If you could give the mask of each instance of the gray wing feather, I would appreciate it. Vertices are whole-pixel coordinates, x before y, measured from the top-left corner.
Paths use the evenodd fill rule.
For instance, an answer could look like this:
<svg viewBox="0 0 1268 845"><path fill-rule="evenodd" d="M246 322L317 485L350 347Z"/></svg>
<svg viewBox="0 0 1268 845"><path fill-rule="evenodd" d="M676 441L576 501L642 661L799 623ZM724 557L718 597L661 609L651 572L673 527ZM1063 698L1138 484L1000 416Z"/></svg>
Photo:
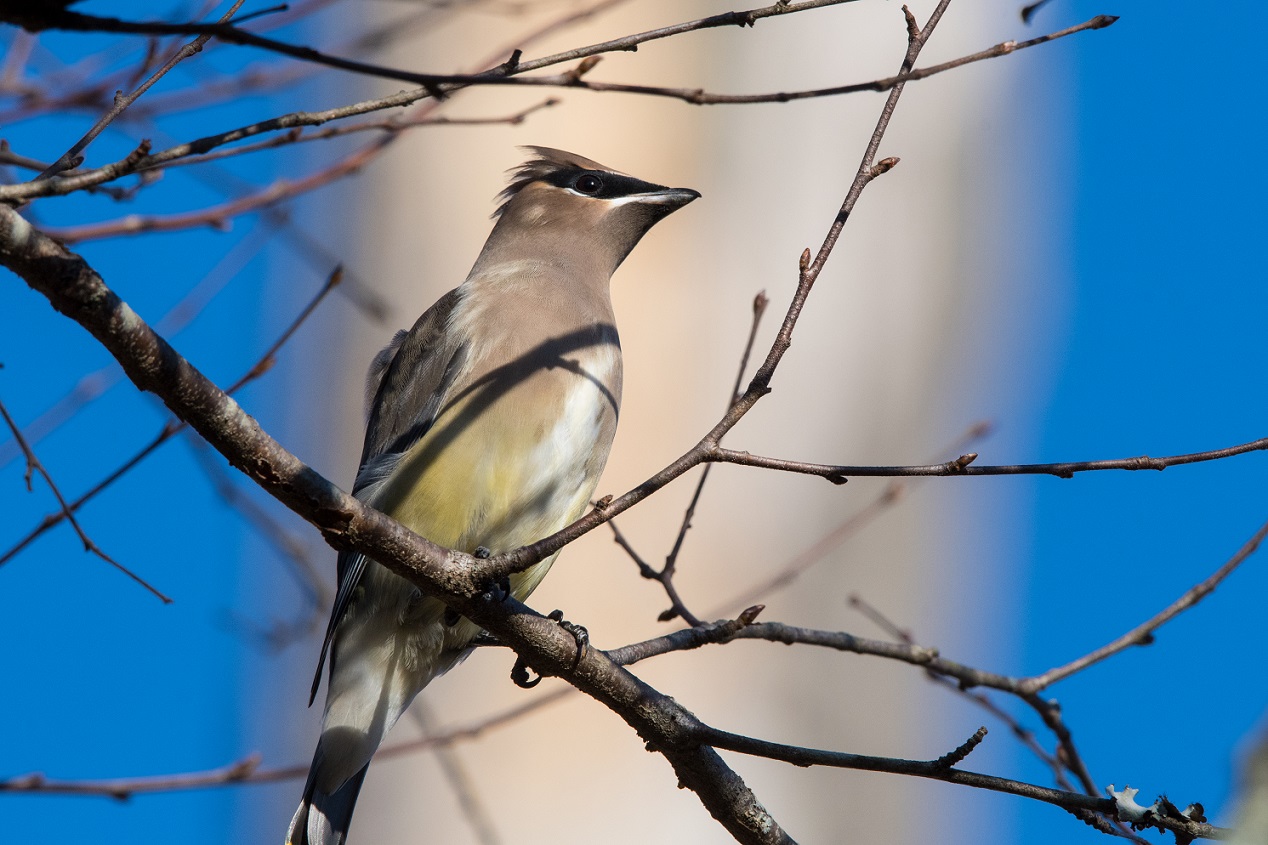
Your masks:
<svg viewBox="0 0 1268 845"><path fill-rule="evenodd" d="M360 468L353 489L353 496L368 502L391 474L400 459L432 426L465 356L464 347L445 336L449 318L460 297L456 288L444 296L424 313L410 330L398 332L391 342L372 362L367 379L369 417ZM345 550L339 554L337 569L339 585L324 639L310 695L310 707L315 698L337 626L351 603L368 561L361 553Z"/></svg>
<svg viewBox="0 0 1268 845"><path fill-rule="evenodd" d="M365 412L367 421L373 410L374 404L385 375L396 354L404 341L411 332L402 328L395 334L389 344L377 353L372 361L367 373L365 388Z"/></svg>

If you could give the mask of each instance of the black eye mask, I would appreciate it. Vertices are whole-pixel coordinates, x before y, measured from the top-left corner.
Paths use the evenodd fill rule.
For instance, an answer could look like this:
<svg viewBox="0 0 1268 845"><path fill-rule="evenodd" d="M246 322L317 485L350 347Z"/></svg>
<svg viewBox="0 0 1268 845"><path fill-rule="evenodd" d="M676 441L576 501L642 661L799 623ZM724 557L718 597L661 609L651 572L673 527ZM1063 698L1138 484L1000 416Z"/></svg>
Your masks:
<svg viewBox="0 0 1268 845"><path fill-rule="evenodd" d="M665 190L666 187L627 176L603 171L568 169L550 175L543 181L560 188L570 189L580 194L600 199L612 199L655 191Z"/></svg>

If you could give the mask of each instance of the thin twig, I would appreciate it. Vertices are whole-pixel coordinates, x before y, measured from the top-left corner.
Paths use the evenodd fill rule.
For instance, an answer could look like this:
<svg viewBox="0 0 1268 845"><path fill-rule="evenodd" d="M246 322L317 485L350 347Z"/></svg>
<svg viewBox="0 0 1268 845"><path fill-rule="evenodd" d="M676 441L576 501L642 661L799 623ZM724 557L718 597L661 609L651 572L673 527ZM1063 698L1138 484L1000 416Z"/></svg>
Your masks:
<svg viewBox="0 0 1268 845"><path fill-rule="evenodd" d="M927 667L924 675L930 680L973 702L1005 723L1019 740L1052 771L1055 780L1062 789L1075 790L1074 786L1069 779L1068 772L1073 772L1078 776L1087 772L1086 767L1067 732L1063 733L1054 725L1054 733L1058 734L1058 743L1062 749L1062 754L1051 754L1038 741L1034 734L984 693L975 691L959 680ZM861 613L893 638L909 646L918 646L911 632L897 625L878 609L857 594L851 594L848 600L849 605ZM1084 794L1099 795L1089 776L1086 781L1082 780ZM1085 818L1089 823L1098 824L1090 819Z"/></svg>
<svg viewBox="0 0 1268 845"><path fill-rule="evenodd" d="M1169 621L1198 603L1216 589L1218 585L1247 559L1256 552L1268 533L1268 523L1265 523L1233 556L1207 578L1187 590L1171 604L1142 624L1105 645L1073 661L1022 681L1021 690L1027 693L1035 693L1094 664L1102 661L1130 647L1152 644L1154 632Z"/></svg>
<svg viewBox="0 0 1268 845"><path fill-rule="evenodd" d="M178 231L198 227L227 228L230 221L241 215L262 210L325 186L359 171L392 142L397 135L385 135L318 171L295 181L279 180L256 193L200 210L169 215L132 215L101 223L61 228L48 227L47 234L67 243L77 243L89 240L154 232Z"/></svg>
<svg viewBox="0 0 1268 845"><path fill-rule="evenodd" d="M435 758L456 799L463 816L480 845L497 845L502 841L493 823L491 814L479 796L478 782L470 776L454 749L447 744L434 746ZM407 711L426 737L435 732L436 718L424 700L419 700Z"/></svg>
<svg viewBox="0 0 1268 845"><path fill-rule="evenodd" d="M1034 799L1068 810L1082 810L1113 818L1117 812L1114 800L1039 786L1010 779L941 766L938 761L920 761L852 754L783 744L738 735L702 725L698 732L700 739L715 747L749 755L787 762L799 766L822 766L907 775L925 778ZM1193 838L1216 839L1226 838L1231 831L1195 821L1159 818L1158 826Z"/></svg>
<svg viewBox="0 0 1268 845"><path fill-rule="evenodd" d="M751 94L721 94L698 88L680 88L592 81L568 74L534 77L518 77L482 83L498 85L529 85L574 88L598 92L624 93L678 100L691 105L740 105L770 103L781 103L866 92L886 92L910 81L921 80L972 63L1004 56L1080 32L1106 28L1119 19L1115 16L1099 15L1080 24L1032 39L1002 42L980 51L929 67L906 70L896 75L865 82L820 88Z"/></svg>
<svg viewBox="0 0 1268 845"><path fill-rule="evenodd" d="M86 550L114 567L166 604L173 603L171 599L133 571L118 562L100 548L88 535L75 517L72 508L66 501L51 475L32 450L4 404L0 401L0 413L26 459L25 483L30 491L33 473L38 473L46 482L58 503L61 513L70 523Z"/></svg>
<svg viewBox="0 0 1268 845"><path fill-rule="evenodd" d="M712 467L706 463L682 519L680 526L664 565L655 577L663 586L671 601L671 607L659 615L659 620L664 622L680 616L690 625L699 625L701 620L693 615L686 607L673 581L679 555L688 532L692 526L694 515ZM761 291L754 298L752 305L752 316L749 333L741 355L735 382L728 397L726 409L738 400L742 383L756 339L757 333L769 302L765 292Z"/></svg>
<svg viewBox="0 0 1268 845"><path fill-rule="evenodd" d="M61 511L47 514L40 523L14 545L0 555L0 567L9 562L38 537L57 525L129 472L162 445L189 426L187 422L174 419L167 422L155 437L116 469L67 506L69 513ZM323 286L296 318L246 373L225 391L230 395L268 371L282 346L308 318L327 295L339 283L340 271L337 267Z"/></svg>
<svg viewBox="0 0 1268 845"><path fill-rule="evenodd" d="M155 329L166 336L176 336L195 319L242 269L248 261L266 245L269 234L261 227L256 227L221 256L213 268L155 323ZM32 447L59 428L124 378L122 370L113 362L81 377L73 388L24 426L24 435ZM0 442L0 466L4 466L21 452L15 442Z"/></svg>
<svg viewBox="0 0 1268 845"><path fill-rule="evenodd" d="M83 160L82 153L115 119L181 61L200 52L203 46L211 36L207 34L199 36L183 47L151 76L131 93L126 95L116 91L113 105L90 129L85 135L55 161L33 181L50 178L63 171L78 166ZM236 0L217 25L226 25L245 0ZM148 145L144 145L144 151L148 153Z"/></svg>
<svg viewBox="0 0 1268 845"><path fill-rule="evenodd" d="M37 772L0 781L0 792L20 792L109 797L124 801L139 794L300 780L307 776L309 763L262 769L259 754L252 754L239 761L206 771L146 777L96 780L69 780L51 779ZM376 753L377 760L405 756L473 740L492 730L514 723L530 713L544 708L576 693L573 687L561 686L534 699L471 724L432 733L421 739L385 746Z"/></svg>
<svg viewBox="0 0 1268 845"><path fill-rule="evenodd" d="M0 93L15 93L19 91L26 65L29 59L36 40L35 36L30 33L23 31L14 34L5 57L3 67L0 71Z"/></svg>
<svg viewBox="0 0 1268 845"><path fill-rule="evenodd" d="M259 754L252 754L243 759L220 768L197 772L122 779L86 781L50 779L40 773L32 773L0 781L0 792L26 792L52 794L108 797L125 802L137 794L179 791L249 782L257 772L261 758Z"/></svg>
<svg viewBox="0 0 1268 845"><path fill-rule="evenodd" d="M556 106L560 101L554 98L548 98L508 115L487 117L453 118L441 115L417 117L397 117L326 128L315 132L302 132L302 126L265 140L203 155L173 159L163 168L197 165L294 144L324 140L368 131L399 132L416 127L475 126L500 125L517 126L539 111Z"/></svg>
<svg viewBox="0 0 1268 845"><path fill-rule="evenodd" d="M552 76L532 77L488 77L473 75L449 77L484 84L559 87L668 97L699 105L772 103L864 92L897 90L908 81L924 78L974 62L1002 56L1083 31L1104 28L1117 19L1109 16L1099 16L1080 25L1024 42L1005 42L961 58L919 70L905 68L897 75L862 83L812 90L749 95L726 95L710 94L699 89L681 89L593 82L582 78L587 67ZM53 180L35 180L17 185L0 186L0 200L30 199L69 193L140 171L157 167L180 158L206 153L215 147L264 133L318 125L329 121L412 104L430 97L429 89L419 88L319 112L297 112L209 136L155 153L128 158L71 176Z"/></svg>
<svg viewBox="0 0 1268 845"><path fill-rule="evenodd" d="M705 460L817 476L836 484L843 483L851 477L918 477L1032 475L1048 475L1069 479L1077 473L1114 470L1129 471L1153 470L1158 471L1174 466L1214 461L1252 452L1268 450L1268 437L1260 439L1229 447L1157 458L1146 456L1106 460L1078 461L1042 464L976 465L977 453L969 453L942 464L897 466L857 466L820 464L754 455L750 453L717 447L712 449Z"/></svg>
<svg viewBox="0 0 1268 845"><path fill-rule="evenodd" d="M812 544L778 568L761 582L748 588L742 593L714 607L706 615L712 617L768 599L771 594L791 584L804 573L902 499L912 481L905 479L892 479L879 494L861 509L849 515ZM942 450L941 454L953 453L988 435L991 427L987 421L979 421L971 426L948 447Z"/></svg>
<svg viewBox="0 0 1268 845"><path fill-rule="evenodd" d="M496 83L514 74L610 52L635 50L639 44L688 32L726 26L753 26L759 19L851 2L855 0L810 0L800 3L777 2L770 6L741 12L732 12L658 29L525 62L514 59L477 74L449 74L419 73L330 55L309 47L293 45L243 30L223 20L218 24L140 22L61 11L52 11L16 16L16 21L29 29L49 29L137 34L199 35L204 40L214 37L222 41L266 50L300 60L369 76L413 83L428 88L432 97L442 98L458 86ZM566 24L593 15L596 10L583 10L579 15L566 18ZM601 7L615 5L622 0L607 0Z"/></svg>

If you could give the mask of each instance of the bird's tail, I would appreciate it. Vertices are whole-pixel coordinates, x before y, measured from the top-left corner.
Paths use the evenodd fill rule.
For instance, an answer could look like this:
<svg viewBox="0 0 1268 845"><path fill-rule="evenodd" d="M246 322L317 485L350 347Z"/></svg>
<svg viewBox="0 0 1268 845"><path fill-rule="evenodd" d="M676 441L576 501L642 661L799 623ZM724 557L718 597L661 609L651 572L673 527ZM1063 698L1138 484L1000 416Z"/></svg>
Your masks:
<svg viewBox="0 0 1268 845"><path fill-rule="evenodd" d="M344 845L356 801L368 769L368 764L331 793L325 793L316 784L316 775L322 750L319 746L298 808L291 822L285 845Z"/></svg>

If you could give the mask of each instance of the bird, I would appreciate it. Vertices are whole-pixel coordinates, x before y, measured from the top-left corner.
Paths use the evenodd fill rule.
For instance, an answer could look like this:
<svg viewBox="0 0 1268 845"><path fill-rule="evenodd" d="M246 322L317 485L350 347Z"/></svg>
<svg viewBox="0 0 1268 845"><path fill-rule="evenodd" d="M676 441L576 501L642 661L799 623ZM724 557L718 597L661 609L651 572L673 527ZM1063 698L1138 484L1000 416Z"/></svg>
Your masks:
<svg viewBox="0 0 1268 845"><path fill-rule="evenodd" d="M409 330L401 330L372 362L366 384L368 423L352 495L435 543L482 557L536 542L575 521L585 511L607 460L619 415L623 362L610 294L610 277L654 224L700 196L698 191L649 183L570 152L535 145L524 148L531 157L512 171L493 217L496 222L466 279L431 306ZM337 563L338 586L309 701L314 702L327 661L329 674L322 729L299 806L288 829L287 845L343 845L370 760L388 731L427 684L466 658L482 629L378 563L355 551L342 551ZM558 553L509 578L509 594L522 601L538 586Z"/></svg>

